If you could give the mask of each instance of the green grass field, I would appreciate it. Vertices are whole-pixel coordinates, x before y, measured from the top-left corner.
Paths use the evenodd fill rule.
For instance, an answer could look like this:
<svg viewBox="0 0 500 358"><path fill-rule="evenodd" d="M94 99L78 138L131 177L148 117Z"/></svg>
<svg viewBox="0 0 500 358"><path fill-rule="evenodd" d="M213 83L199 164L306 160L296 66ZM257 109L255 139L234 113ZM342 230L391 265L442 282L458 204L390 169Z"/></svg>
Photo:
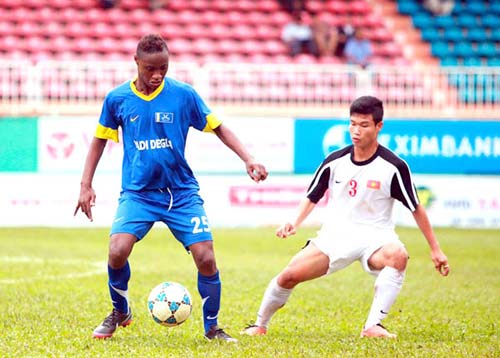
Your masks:
<svg viewBox="0 0 500 358"><path fill-rule="evenodd" d="M269 280L282 269L308 238L314 234L314 229L303 229L293 238L282 240L273 237L274 228L248 229L214 229L216 253L223 283L222 309L219 316L221 326L241 340L236 344L206 341L202 336L201 301L196 289L196 271L191 259L166 229L155 229L135 248L130 260L132 271L130 297L135 319L131 326L120 330L110 340L95 340L91 338L92 329L110 312L105 264L107 255L107 229L85 229L13 228L0 230L0 357L500 357L499 329L500 305L500 230L464 230L436 229L443 249L449 258L452 270L450 277L442 278L434 270L425 240L416 229L398 229L411 255L404 287L385 324L399 336L396 340L360 339L359 333L368 312L372 297L373 278L363 272L359 263L333 275L300 285L296 288L287 305L274 316L267 337L242 337L238 333L246 324L254 320L262 295ZM150 289L161 281L179 281L191 291L194 303L192 316L181 327L167 328L157 324L147 315L146 300Z"/></svg>

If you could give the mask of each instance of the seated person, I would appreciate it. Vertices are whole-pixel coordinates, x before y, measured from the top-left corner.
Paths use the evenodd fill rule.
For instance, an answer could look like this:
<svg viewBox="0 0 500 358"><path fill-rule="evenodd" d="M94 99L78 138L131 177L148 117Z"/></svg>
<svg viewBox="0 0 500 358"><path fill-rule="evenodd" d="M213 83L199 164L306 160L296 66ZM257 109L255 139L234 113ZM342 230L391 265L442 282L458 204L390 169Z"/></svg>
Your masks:
<svg viewBox="0 0 500 358"><path fill-rule="evenodd" d="M293 57L304 52L316 55L317 53L311 28L304 20L302 12L297 11L292 14L292 21L288 23L284 26L281 34L281 38L287 45L289 49L289 54Z"/></svg>
<svg viewBox="0 0 500 358"><path fill-rule="evenodd" d="M360 66L365 69L369 64L373 51L371 43L369 39L367 39L363 31L359 29L354 31L354 36L347 41L344 51L344 54L349 64L355 64Z"/></svg>
<svg viewBox="0 0 500 358"><path fill-rule="evenodd" d="M339 35L336 28L331 26L317 15L314 19L311 27L316 48L318 56L333 56L338 46Z"/></svg>

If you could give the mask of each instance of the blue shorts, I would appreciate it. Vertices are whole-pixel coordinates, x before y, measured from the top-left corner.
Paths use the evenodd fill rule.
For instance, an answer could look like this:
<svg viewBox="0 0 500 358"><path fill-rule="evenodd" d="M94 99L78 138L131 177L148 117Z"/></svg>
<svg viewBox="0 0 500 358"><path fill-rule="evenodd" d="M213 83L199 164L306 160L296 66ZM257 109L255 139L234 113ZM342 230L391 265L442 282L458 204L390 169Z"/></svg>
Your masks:
<svg viewBox="0 0 500 358"><path fill-rule="evenodd" d="M166 189L136 192L126 191L122 192L119 201L119 205L112 225L110 234L125 233L132 234L140 241L149 231L155 222L164 222L178 241L187 249L194 243L212 240L211 230L203 206L203 201L196 190L181 190L173 191Z"/></svg>

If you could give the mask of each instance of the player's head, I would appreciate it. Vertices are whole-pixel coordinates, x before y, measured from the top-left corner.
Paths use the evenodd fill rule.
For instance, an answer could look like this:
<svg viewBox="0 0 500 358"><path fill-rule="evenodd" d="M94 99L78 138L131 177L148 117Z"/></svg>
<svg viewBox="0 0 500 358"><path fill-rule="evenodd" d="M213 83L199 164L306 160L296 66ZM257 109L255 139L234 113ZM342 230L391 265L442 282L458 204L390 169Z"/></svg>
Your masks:
<svg viewBox="0 0 500 358"><path fill-rule="evenodd" d="M377 142L378 134L383 125L383 104L379 99L371 96L363 96L352 102L350 109L350 122L349 129L352 141L355 147L363 148L372 148Z"/></svg>
<svg viewBox="0 0 500 358"><path fill-rule="evenodd" d="M356 114L371 115L374 122L376 124L382 121L384 113L382 101L375 97L371 96L362 96L353 101L350 107L350 115Z"/></svg>
<svg viewBox="0 0 500 358"><path fill-rule="evenodd" d="M137 46L136 53L134 57L138 70L138 80L150 89L156 89L162 82L168 70L169 60L169 53L167 45L163 38L159 35L155 34L150 34L141 38Z"/></svg>

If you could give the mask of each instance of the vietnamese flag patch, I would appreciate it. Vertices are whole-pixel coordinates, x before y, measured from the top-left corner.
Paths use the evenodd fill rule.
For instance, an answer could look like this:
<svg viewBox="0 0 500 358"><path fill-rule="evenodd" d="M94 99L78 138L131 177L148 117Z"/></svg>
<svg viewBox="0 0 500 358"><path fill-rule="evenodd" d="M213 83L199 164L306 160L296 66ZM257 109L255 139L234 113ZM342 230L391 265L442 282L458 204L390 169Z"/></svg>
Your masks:
<svg viewBox="0 0 500 358"><path fill-rule="evenodd" d="M367 185L368 188L372 189L379 190L381 186L381 182L380 181L372 180L368 180Z"/></svg>

